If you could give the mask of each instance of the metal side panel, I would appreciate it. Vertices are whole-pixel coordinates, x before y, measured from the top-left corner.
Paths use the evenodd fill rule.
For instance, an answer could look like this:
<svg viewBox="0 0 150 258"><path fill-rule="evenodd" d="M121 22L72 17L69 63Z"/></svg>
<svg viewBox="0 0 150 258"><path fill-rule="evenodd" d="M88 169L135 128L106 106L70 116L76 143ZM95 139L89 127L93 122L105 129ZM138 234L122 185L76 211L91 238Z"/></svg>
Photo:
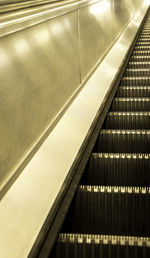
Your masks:
<svg viewBox="0 0 150 258"><path fill-rule="evenodd" d="M7 12L3 12L0 16L0 122L0 134L1 138L0 161L0 198L15 180L40 146L44 141L65 110L69 105L85 83L85 78L89 78L97 65L108 51L127 24L140 8L144 0L132 0L128 6L126 0L121 1L115 0L86 0L64 2L64 5L59 2L52 5L48 4Z"/></svg>
<svg viewBox="0 0 150 258"><path fill-rule="evenodd" d="M0 205L0 255L4 258L9 258L13 256L13 258L26 258L28 255L38 235L49 212L55 204L56 197L62 190L62 186L67 183L65 180L68 173L92 124L101 104L102 104L105 99L106 94L120 68L128 50L144 16L148 7L146 4L130 23L106 57L74 101L65 114L31 161L26 167L22 173L2 199Z"/></svg>
<svg viewBox="0 0 150 258"><path fill-rule="evenodd" d="M29 150L52 122L55 117L70 98L80 84L78 48L78 35L77 12L71 12L71 13L12 34L1 38L0 39L0 127L1 143L0 154L0 188L2 189L9 177L13 175L18 165L25 157Z"/></svg>
<svg viewBox="0 0 150 258"><path fill-rule="evenodd" d="M104 0L98 2L82 8L79 10L80 30L80 45L81 57L80 55L81 63L81 78L83 82L87 77L93 68L104 56L108 50L112 45L116 39L120 34L140 7L143 1L124 1L108 0Z"/></svg>

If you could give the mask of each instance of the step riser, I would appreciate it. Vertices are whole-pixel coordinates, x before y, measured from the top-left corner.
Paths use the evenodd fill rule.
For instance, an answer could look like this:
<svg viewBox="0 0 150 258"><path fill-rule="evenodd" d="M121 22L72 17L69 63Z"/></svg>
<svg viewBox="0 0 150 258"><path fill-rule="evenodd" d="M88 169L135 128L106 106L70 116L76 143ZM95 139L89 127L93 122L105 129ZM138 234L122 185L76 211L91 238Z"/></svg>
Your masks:
<svg viewBox="0 0 150 258"><path fill-rule="evenodd" d="M119 87L118 91L117 92L116 97L129 98L131 97L138 98L150 97L150 87Z"/></svg>
<svg viewBox="0 0 150 258"><path fill-rule="evenodd" d="M137 100L139 99L130 98L132 99L125 99L121 98L119 99L114 99L114 100L110 109L112 111L116 111L120 112L124 111L127 112L149 112L150 110L150 100L148 99L145 100L145 101L141 99Z"/></svg>
<svg viewBox="0 0 150 258"><path fill-rule="evenodd" d="M140 37L139 39L139 43L142 42L146 42L148 45L150 42L150 38L148 37Z"/></svg>
<svg viewBox="0 0 150 258"><path fill-rule="evenodd" d="M148 56L132 56L130 60L130 61L139 62L149 62L150 61L150 57Z"/></svg>
<svg viewBox="0 0 150 258"><path fill-rule="evenodd" d="M150 87L150 78L148 77L143 78L141 77L130 77L124 78L124 76L120 83L121 86L134 86L132 87L137 86L146 86Z"/></svg>
<svg viewBox="0 0 150 258"><path fill-rule="evenodd" d="M150 63L148 62L129 62L128 67L130 69L145 69L143 68L147 69L150 68Z"/></svg>
<svg viewBox="0 0 150 258"><path fill-rule="evenodd" d="M118 191L114 192L116 190L109 190L112 192L109 192L108 188L103 190L105 192L100 191L98 187L94 190L91 188L79 188L76 197L73 212L69 215L71 219L71 222L69 226L71 234L72 233L101 234L123 235L150 236L150 219L149 221L150 213L150 194L134 193L122 193Z"/></svg>
<svg viewBox="0 0 150 258"><path fill-rule="evenodd" d="M149 134L145 134L139 133L141 134L127 133L106 133L101 132L98 138L97 151L98 152L102 152L107 153L105 152L116 153L149 153L150 151L150 136Z"/></svg>
<svg viewBox="0 0 150 258"><path fill-rule="evenodd" d="M150 186L150 157L146 156L145 158L141 156L126 155L122 155L122 157L117 157L120 155L108 155L101 155L96 154L91 156L82 184L89 185L103 185L116 186L114 185L121 186Z"/></svg>
<svg viewBox="0 0 150 258"><path fill-rule="evenodd" d="M146 77L150 76L150 70L148 69L144 71L143 69L143 71L141 70L135 69L137 70L128 70L125 72L125 76L129 77L127 76L131 77L129 76L138 77L142 77L146 76Z"/></svg>
<svg viewBox="0 0 150 258"><path fill-rule="evenodd" d="M141 116L137 115L121 115L121 112L120 115L110 115L108 114L106 118L105 123L103 127L103 128L108 129L127 129L131 130L133 129L140 130L144 129L149 130L150 128L150 116L146 115Z"/></svg>
<svg viewBox="0 0 150 258"><path fill-rule="evenodd" d="M100 243L99 244L93 243L91 244L87 243L86 245L85 241L82 243L78 242L72 243L70 243L67 239L66 242L58 242L57 244L56 251L51 258L79 258L149 258L150 256L150 248L137 246L121 245L106 244Z"/></svg>
<svg viewBox="0 0 150 258"><path fill-rule="evenodd" d="M134 50L132 54L131 59L133 57L137 57L135 56L139 57L143 56L143 57L147 56L150 57L150 51L145 51L147 50L142 51L138 50L139 51Z"/></svg>
<svg viewBox="0 0 150 258"><path fill-rule="evenodd" d="M150 51L150 46L135 46L134 50L137 51Z"/></svg>

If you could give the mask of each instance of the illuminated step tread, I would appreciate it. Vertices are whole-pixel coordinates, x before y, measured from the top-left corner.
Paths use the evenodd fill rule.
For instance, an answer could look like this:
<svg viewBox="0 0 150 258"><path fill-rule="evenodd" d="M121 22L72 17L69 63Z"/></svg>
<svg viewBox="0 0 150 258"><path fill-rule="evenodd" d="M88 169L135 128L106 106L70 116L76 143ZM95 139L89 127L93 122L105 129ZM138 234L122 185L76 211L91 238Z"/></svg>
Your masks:
<svg viewBox="0 0 150 258"><path fill-rule="evenodd" d="M79 243L85 243L89 244L93 243L98 244L108 244L119 245L117 244L124 245L129 245L134 246L132 245L139 246L143 246L150 247L150 238L146 237L139 237L127 236L109 235L105 235L79 234L59 234L58 242L59 241L63 243L67 242L74 243L78 242Z"/></svg>
<svg viewBox="0 0 150 258"><path fill-rule="evenodd" d="M150 151L150 131L148 130L101 130L98 139L96 152L100 152L121 153L149 153Z"/></svg>
<svg viewBox="0 0 150 258"><path fill-rule="evenodd" d="M138 57L143 56L150 56L150 51L148 50L141 50L143 51L139 50L134 50L132 53L131 58L135 56L140 56Z"/></svg>
<svg viewBox="0 0 150 258"><path fill-rule="evenodd" d="M56 248L53 253L52 258L63 258L61 257L70 258L135 258L139 257L144 258L150 258L150 249L149 247L150 243L150 239L148 238L133 237L129 236L101 235L79 234L60 234L57 241Z"/></svg>
<svg viewBox="0 0 150 258"><path fill-rule="evenodd" d="M114 111L120 111L118 112L124 111L133 112L136 111L134 112L142 111L140 112L144 111L148 111L146 112L150 111L150 98L114 98L114 99L111 106L111 110Z"/></svg>
<svg viewBox="0 0 150 258"><path fill-rule="evenodd" d="M139 98L150 97L150 87L146 86L135 86L137 87L132 86L130 87L126 86L123 86L119 87L117 92L116 97L128 98L132 97L135 98Z"/></svg>
<svg viewBox="0 0 150 258"><path fill-rule="evenodd" d="M117 153L93 153L90 158L89 162L82 181L82 184L87 185L94 185L125 186L150 186L150 154L139 154L121 153L123 154Z"/></svg>
<svg viewBox="0 0 150 258"><path fill-rule="evenodd" d="M138 236L149 237L150 235L150 189L149 187L134 187L112 186L102 186L80 185L78 188L76 196L71 210L66 219L66 223L62 233L75 233L94 234L117 235Z"/></svg>
<svg viewBox="0 0 150 258"><path fill-rule="evenodd" d="M120 84L122 86L135 86L133 87L138 86L150 86L150 77L146 76L148 77L138 77L124 76L121 81Z"/></svg>
<svg viewBox="0 0 150 258"><path fill-rule="evenodd" d="M106 117L103 127L103 128L108 129L120 129L125 130L129 129L129 130L133 129L138 130L149 130L150 128L150 112L109 112Z"/></svg>
<svg viewBox="0 0 150 258"><path fill-rule="evenodd" d="M143 56L141 55L133 55L132 57L131 55L130 61L143 62L149 62L150 60L150 55L146 56L148 55Z"/></svg>
<svg viewBox="0 0 150 258"><path fill-rule="evenodd" d="M128 68L135 69L146 68L150 68L150 62L149 61L143 62L130 61L128 64Z"/></svg>
<svg viewBox="0 0 150 258"><path fill-rule="evenodd" d="M125 76L127 77L130 76L128 77L132 76L137 77L138 76L142 76L140 77L145 76L150 76L150 68L137 68L135 69L131 68L127 68L125 72Z"/></svg>

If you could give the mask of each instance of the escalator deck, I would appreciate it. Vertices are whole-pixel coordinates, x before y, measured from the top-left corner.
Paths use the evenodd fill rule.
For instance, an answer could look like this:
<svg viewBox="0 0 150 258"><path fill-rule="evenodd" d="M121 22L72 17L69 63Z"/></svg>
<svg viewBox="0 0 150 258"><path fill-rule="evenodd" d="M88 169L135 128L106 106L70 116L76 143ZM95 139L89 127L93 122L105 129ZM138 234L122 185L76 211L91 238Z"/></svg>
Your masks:
<svg viewBox="0 0 150 258"><path fill-rule="evenodd" d="M110 108L98 137L96 145L86 168L82 179L78 188L72 205L69 211L52 253L50 257L61 258L142 258L146 258L150 257L150 153L150 69L150 13L146 18L132 53L128 64Z"/></svg>

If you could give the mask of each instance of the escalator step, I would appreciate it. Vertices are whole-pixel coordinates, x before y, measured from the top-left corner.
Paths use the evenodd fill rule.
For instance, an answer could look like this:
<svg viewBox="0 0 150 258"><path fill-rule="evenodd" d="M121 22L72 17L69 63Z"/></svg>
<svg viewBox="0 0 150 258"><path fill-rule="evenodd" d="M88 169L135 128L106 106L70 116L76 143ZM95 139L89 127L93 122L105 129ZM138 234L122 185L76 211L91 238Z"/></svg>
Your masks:
<svg viewBox="0 0 150 258"><path fill-rule="evenodd" d="M119 87L117 92L116 97L124 97L128 98L132 97L136 98L140 97L141 98L147 97L148 99L150 96L150 87L142 86L144 87L140 86L142 87L136 86L137 87L132 86L130 87L124 86L120 86L122 87Z"/></svg>
<svg viewBox="0 0 150 258"><path fill-rule="evenodd" d="M126 130L128 129L145 130L149 130L150 128L150 113L146 112L109 112L106 117L105 122L103 126L103 128L108 129L122 129Z"/></svg>
<svg viewBox="0 0 150 258"><path fill-rule="evenodd" d="M140 31L142 32L139 34L138 40L142 38L150 38L150 33L143 30L144 31Z"/></svg>
<svg viewBox="0 0 150 258"><path fill-rule="evenodd" d="M101 130L100 134L99 135L97 144L97 148L96 152L101 152L108 153L106 152L115 153L149 153L150 151L150 131L142 130Z"/></svg>
<svg viewBox="0 0 150 258"><path fill-rule="evenodd" d="M72 208L72 212L68 214L69 218L67 222L66 228L64 228L62 233L77 233L94 234L119 235L142 236L150 237L150 188L132 187L100 186L96 186L82 185L78 187L78 188L75 200Z"/></svg>
<svg viewBox="0 0 150 258"><path fill-rule="evenodd" d="M139 36L149 36L150 34L150 30L146 30L144 29L140 32Z"/></svg>
<svg viewBox="0 0 150 258"><path fill-rule="evenodd" d="M150 33L150 30L144 29L144 31L143 29L139 35L141 37L149 37Z"/></svg>
<svg viewBox="0 0 150 258"><path fill-rule="evenodd" d="M147 46L149 44L150 40L150 36L147 35L149 34L145 35L140 35L139 40L137 41L142 42L147 42ZM135 50L135 49L134 48L134 50Z"/></svg>
<svg viewBox="0 0 150 258"><path fill-rule="evenodd" d="M134 50L132 53L131 58L134 56L150 56L150 51L145 51L147 50L142 51L138 50L140 51L136 50L138 51ZM150 41L150 40L149 39L149 41Z"/></svg>
<svg viewBox="0 0 150 258"><path fill-rule="evenodd" d="M148 62L142 62L130 61L128 64L128 68L131 69L141 69L150 68L150 63Z"/></svg>
<svg viewBox="0 0 150 258"><path fill-rule="evenodd" d="M60 258L64 257L67 258L150 258L150 239L148 238L123 236L97 235L75 234L60 234L58 240L56 244L56 248L52 257Z"/></svg>
<svg viewBox="0 0 150 258"><path fill-rule="evenodd" d="M150 60L150 56L131 56L130 61L141 62L149 62Z"/></svg>
<svg viewBox="0 0 150 258"><path fill-rule="evenodd" d="M149 43L150 42L150 38L148 37L141 37L141 35L138 39L138 42L145 42Z"/></svg>
<svg viewBox="0 0 150 258"><path fill-rule="evenodd" d="M134 112L139 111L143 112L144 111L148 111L146 112L150 111L150 98L114 98L114 99L111 106L110 110L115 111L125 111Z"/></svg>
<svg viewBox="0 0 150 258"><path fill-rule="evenodd" d="M150 51L150 46L146 45L142 46L135 46L134 50L137 51Z"/></svg>
<svg viewBox="0 0 150 258"><path fill-rule="evenodd" d="M103 153L93 153L90 158L87 168L84 174L84 176L82 180L82 184L87 185L103 185L116 186L114 185L121 186L150 186L150 154L135 154Z"/></svg>
<svg viewBox="0 0 150 258"><path fill-rule="evenodd" d="M148 68L143 68L135 69L127 68L125 74L126 77L130 76L128 77L133 76L135 77L142 76L140 77L145 76L150 76L150 69Z"/></svg>
<svg viewBox="0 0 150 258"><path fill-rule="evenodd" d="M141 29L140 34L143 33L148 33L150 30L150 24L149 26L150 20L149 19L145 19L145 21L142 27L142 31Z"/></svg>
<svg viewBox="0 0 150 258"><path fill-rule="evenodd" d="M141 42L142 41L137 41L136 44L136 46L141 45L139 46L144 45L148 45L148 43L143 41Z"/></svg>
<svg viewBox="0 0 150 258"><path fill-rule="evenodd" d="M150 77L123 77L120 83L121 86L150 86Z"/></svg>

